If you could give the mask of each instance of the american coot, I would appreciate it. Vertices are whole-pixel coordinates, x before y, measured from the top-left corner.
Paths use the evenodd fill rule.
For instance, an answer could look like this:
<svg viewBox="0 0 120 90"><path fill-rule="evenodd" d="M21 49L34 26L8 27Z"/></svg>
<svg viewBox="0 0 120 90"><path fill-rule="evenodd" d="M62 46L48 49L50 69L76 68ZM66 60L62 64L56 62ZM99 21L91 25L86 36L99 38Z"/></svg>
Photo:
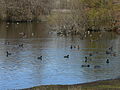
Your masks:
<svg viewBox="0 0 120 90"><path fill-rule="evenodd" d="M18 46L23 48L23 44L21 44Z"/></svg>
<svg viewBox="0 0 120 90"><path fill-rule="evenodd" d="M42 60L42 56L40 56L36 59Z"/></svg>
<svg viewBox="0 0 120 90"><path fill-rule="evenodd" d="M5 42L5 45L9 45L11 43L9 42Z"/></svg>
<svg viewBox="0 0 120 90"><path fill-rule="evenodd" d="M109 63L109 59L107 59L106 63Z"/></svg>
<svg viewBox="0 0 120 90"><path fill-rule="evenodd" d="M81 65L81 67L90 67L90 65Z"/></svg>
<svg viewBox="0 0 120 90"><path fill-rule="evenodd" d="M63 57L65 58L69 58L69 55L65 56Z"/></svg>
<svg viewBox="0 0 120 90"><path fill-rule="evenodd" d="M7 51L6 54L7 57L12 54Z"/></svg>
<svg viewBox="0 0 120 90"><path fill-rule="evenodd" d="M95 68L93 69L97 69L102 67L98 65L97 65L93 67Z"/></svg>
<svg viewBox="0 0 120 90"><path fill-rule="evenodd" d="M70 48L72 49L72 47L73 49L72 44Z"/></svg>
<svg viewBox="0 0 120 90"><path fill-rule="evenodd" d="M106 54L111 54L111 52L110 51L106 51Z"/></svg>
<svg viewBox="0 0 120 90"><path fill-rule="evenodd" d="M88 58L86 56L85 58L85 62L87 62Z"/></svg>

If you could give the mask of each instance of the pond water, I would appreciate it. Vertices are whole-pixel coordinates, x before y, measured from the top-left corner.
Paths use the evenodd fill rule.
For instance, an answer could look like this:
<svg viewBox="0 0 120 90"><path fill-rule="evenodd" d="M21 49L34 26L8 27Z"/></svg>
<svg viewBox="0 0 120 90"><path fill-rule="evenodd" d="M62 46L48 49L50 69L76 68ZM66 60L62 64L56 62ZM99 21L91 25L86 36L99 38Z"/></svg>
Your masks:
<svg viewBox="0 0 120 90"><path fill-rule="evenodd" d="M10 24L1 23L0 26L0 88L1 90L14 89L20 89L27 88L35 86L44 85L62 85L75 84L91 82L99 80L104 80L108 79L119 78L120 76L120 36L112 32L104 32L100 33L100 32L93 33L91 37L93 39L91 42L89 34L86 38L87 39L81 40L79 35L77 36L57 36L55 32L50 32L46 29L46 25L44 23L14 24L16 23ZM113 48L112 52L115 54L106 54L106 51L110 48L108 47L113 47ZM78 46L78 44L80 48L74 48L70 49L71 44L73 46ZM90 65L90 67L80 67L83 65ZM86 63L85 61L85 57L88 57L89 59ZM7 51L12 54L7 56L6 55ZM64 58L65 55L70 55L69 58ZM40 56L42 56L42 60L37 59ZM107 59L109 59L109 63L105 63ZM23 39L23 37L22 32L26 33L25 34ZM19 47L22 43L24 47ZM90 53L92 53L92 56L89 56ZM99 37L101 33L102 37Z"/></svg>

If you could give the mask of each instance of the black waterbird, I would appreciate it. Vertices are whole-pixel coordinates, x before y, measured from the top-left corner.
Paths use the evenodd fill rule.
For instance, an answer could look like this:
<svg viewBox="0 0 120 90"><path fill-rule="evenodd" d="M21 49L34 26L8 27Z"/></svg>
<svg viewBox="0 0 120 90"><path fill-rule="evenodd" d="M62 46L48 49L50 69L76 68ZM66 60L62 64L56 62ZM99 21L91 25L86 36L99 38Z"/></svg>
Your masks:
<svg viewBox="0 0 120 90"><path fill-rule="evenodd" d="M6 54L7 57L12 54L7 51Z"/></svg>
<svg viewBox="0 0 120 90"><path fill-rule="evenodd" d="M85 58L85 62L87 62L88 58L86 56Z"/></svg>
<svg viewBox="0 0 120 90"><path fill-rule="evenodd" d="M23 48L23 44L21 44L18 46Z"/></svg>
<svg viewBox="0 0 120 90"><path fill-rule="evenodd" d="M67 56L64 56L64 58L69 58L69 55L65 55Z"/></svg>
<svg viewBox="0 0 120 90"><path fill-rule="evenodd" d="M42 56L40 56L36 59L42 60Z"/></svg>
<svg viewBox="0 0 120 90"><path fill-rule="evenodd" d="M72 49L73 48L72 44L70 48Z"/></svg>
<svg viewBox="0 0 120 90"><path fill-rule="evenodd" d="M81 65L81 67L90 67L90 65Z"/></svg>
<svg viewBox="0 0 120 90"><path fill-rule="evenodd" d="M109 59L107 59L106 63L109 63Z"/></svg>

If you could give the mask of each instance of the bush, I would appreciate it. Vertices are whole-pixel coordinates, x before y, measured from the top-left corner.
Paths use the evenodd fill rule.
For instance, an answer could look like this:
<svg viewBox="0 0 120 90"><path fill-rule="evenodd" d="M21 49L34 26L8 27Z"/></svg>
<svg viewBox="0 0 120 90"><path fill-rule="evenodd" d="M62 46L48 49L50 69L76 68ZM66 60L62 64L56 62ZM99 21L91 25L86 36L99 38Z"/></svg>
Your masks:
<svg viewBox="0 0 120 90"><path fill-rule="evenodd" d="M0 8L2 12L0 13L1 19L3 18L8 21L27 21L40 20L41 15L45 15L48 14L48 13L50 9L48 3L50 2L47 0L43 0L45 1L39 0L0 0Z"/></svg>

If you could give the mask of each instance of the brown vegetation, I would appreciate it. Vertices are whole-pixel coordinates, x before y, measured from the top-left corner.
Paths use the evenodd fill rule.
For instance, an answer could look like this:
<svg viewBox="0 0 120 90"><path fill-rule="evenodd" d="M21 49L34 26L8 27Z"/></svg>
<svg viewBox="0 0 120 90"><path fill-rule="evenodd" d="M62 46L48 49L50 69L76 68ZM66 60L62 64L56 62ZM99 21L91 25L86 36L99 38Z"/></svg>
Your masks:
<svg viewBox="0 0 120 90"><path fill-rule="evenodd" d="M116 6L116 4L113 4L115 0L69 0L69 4L66 4L71 8L63 8L59 7L60 11L60 12L54 13L53 14L51 18L55 20L52 22L53 26L53 27L57 27L57 30L58 32L63 34L64 32L65 34L72 33L79 33L86 30L97 31L110 31L114 29L118 24L118 23L119 22L115 23L117 17L117 21L119 21L118 14L119 16L118 9L119 11L119 6L118 2ZM66 11L70 10L69 11L66 16L66 14L65 9ZM62 11L64 12L61 13L61 11ZM58 17L58 18L56 17L57 15ZM114 13L116 14L113 14ZM51 22L50 23L51 25Z"/></svg>
<svg viewBox="0 0 120 90"><path fill-rule="evenodd" d="M0 0L0 18L1 20L12 21L27 21L40 20L42 15L45 15L49 13L50 11L50 7L49 5L50 1L48 0Z"/></svg>

